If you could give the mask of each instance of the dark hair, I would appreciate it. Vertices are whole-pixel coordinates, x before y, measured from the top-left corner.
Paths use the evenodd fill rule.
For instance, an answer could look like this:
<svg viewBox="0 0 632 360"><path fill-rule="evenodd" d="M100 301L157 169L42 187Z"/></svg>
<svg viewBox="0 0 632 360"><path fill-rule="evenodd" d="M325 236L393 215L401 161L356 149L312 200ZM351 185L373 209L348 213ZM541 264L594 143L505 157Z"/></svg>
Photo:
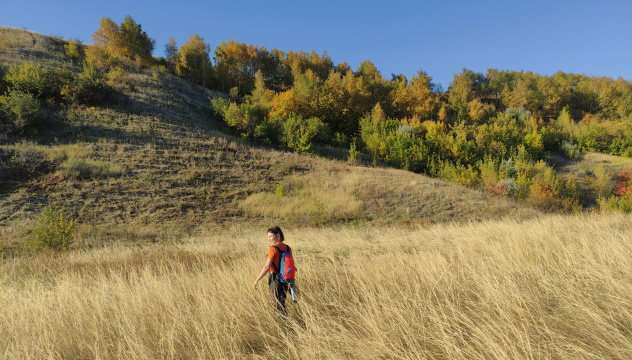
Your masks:
<svg viewBox="0 0 632 360"><path fill-rule="evenodd" d="M267 232L269 233L278 234L280 237L280 241L283 242L284 240L284 235L281 229L277 226L273 226L273 227L268 228Z"/></svg>

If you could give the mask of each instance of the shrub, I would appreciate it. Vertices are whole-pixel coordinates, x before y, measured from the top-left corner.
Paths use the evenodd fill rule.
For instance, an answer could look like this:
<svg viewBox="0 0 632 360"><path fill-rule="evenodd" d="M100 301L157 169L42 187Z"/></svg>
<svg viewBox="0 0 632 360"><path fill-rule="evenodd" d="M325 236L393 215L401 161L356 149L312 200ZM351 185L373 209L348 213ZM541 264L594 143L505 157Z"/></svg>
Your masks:
<svg viewBox="0 0 632 360"><path fill-rule="evenodd" d="M615 196L624 199L628 200L632 200L632 170L628 170L621 173L617 175L617 184L615 190Z"/></svg>
<svg viewBox="0 0 632 360"><path fill-rule="evenodd" d="M69 82L72 77L69 71L61 69L52 69L29 63L24 63L20 65L15 65L10 68L5 76L5 79L10 89L24 93L28 93L41 100L53 99L55 101L61 100L61 91L65 84Z"/></svg>
<svg viewBox="0 0 632 360"><path fill-rule="evenodd" d="M471 165L454 164L449 161L443 161L440 168L438 176L444 180L456 183L460 185L469 186L476 184L479 178L478 173Z"/></svg>
<svg viewBox="0 0 632 360"><path fill-rule="evenodd" d="M515 180L511 178L505 178L498 182L498 185L504 188L504 195L511 196L513 197L515 194L518 186Z"/></svg>
<svg viewBox="0 0 632 360"><path fill-rule="evenodd" d="M562 144L562 150L567 158L574 160L578 160L581 156L581 152L577 144L572 144L571 142L567 141L563 141Z"/></svg>
<svg viewBox="0 0 632 360"><path fill-rule="evenodd" d="M9 87L20 92L33 94L35 96L40 96L45 90L46 76L47 78L46 69L41 66L30 63L23 63L23 64L11 66L5 77L5 81L9 84Z"/></svg>
<svg viewBox="0 0 632 360"><path fill-rule="evenodd" d="M108 84L114 87L124 85L130 83L129 77L127 72L121 67L116 67L108 72L106 76Z"/></svg>
<svg viewBox="0 0 632 360"><path fill-rule="evenodd" d="M279 127L275 122L269 121L265 121L259 125L255 129L254 134L256 138L262 141L267 144L272 145L276 145L280 143L279 135L280 131Z"/></svg>
<svg viewBox="0 0 632 360"><path fill-rule="evenodd" d="M502 160L499 166L499 175L503 177L510 178L515 178L517 175L518 171L515 164L512 160L511 158L507 160Z"/></svg>
<svg viewBox="0 0 632 360"><path fill-rule="evenodd" d="M349 156L349 160L353 162L358 158L360 152L359 151L357 148L355 138L354 140L350 145Z"/></svg>
<svg viewBox="0 0 632 360"><path fill-rule="evenodd" d="M89 62L84 62L84 69L81 75L73 82L65 86L61 93L67 102L78 104L98 105L111 98L115 93L115 89L108 84L105 76L95 63Z"/></svg>
<svg viewBox="0 0 632 360"><path fill-rule="evenodd" d="M594 187L597 191L599 197L608 197L612 194L612 190L614 186L613 181L614 173L606 169L605 164L601 164L595 168L593 172L595 178L594 183Z"/></svg>
<svg viewBox="0 0 632 360"><path fill-rule="evenodd" d="M34 98L32 94L14 90L10 90L6 95L0 96L0 107L4 115L4 121L0 125L5 128L13 126L17 129L22 129L35 123L40 114L40 106L38 101Z"/></svg>
<svg viewBox="0 0 632 360"><path fill-rule="evenodd" d="M309 218L315 226L321 226L325 224L327 220L328 211L327 210L327 206L321 201L317 199L314 204L312 208L308 213Z"/></svg>
<svg viewBox="0 0 632 360"><path fill-rule="evenodd" d="M487 187L485 189L486 192L492 195L498 196L502 196L506 195L507 190L505 185L503 184L491 182L492 183L488 183Z"/></svg>
<svg viewBox="0 0 632 360"><path fill-rule="evenodd" d="M286 147L290 150L303 154L307 154L312 152L313 144L318 134L324 132L325 124L318 118L314 117L306 119L296 116L290 116L285 122L283 126L283 139Z"/></svg>
<svg viewBox="0 0 632 360"><path fill-rule="evenodd" d="M4 181L17 181L22 182L32 177L39 172L45 171L50 168L50 163L46 158L45 154L32 145L25 143L25 144L13 147L0 147L0 183Z"/></svg>
<svg viewBox="0 0 632 360"><path fill-rule="evenodd" d="M281 197L285 196L286 191L284 186L281 184L279 184L275 189L275 194L277 197Z"/></svg>
<svg viewBox="0 0 632 360"><path fill-rule="evenodd" d="M70 61L75 64L79 64L83 58L82 53L82 47L80 42L78 41L69 41L68 43L64 45L66 59Z"/></svg>
<svg viewBox="0 0 632 360"><path fill-rule="evenodd" d="M46 159L44 154L40 151L32 147L26 147L21 149L15 153L12 159L12 163L16 166L30 173L34 173L43 169L46 165Z"/></svg>
<svg viewBox="0 0 632 360"><path fill-rule="evenodd" d="M32 233L32 242L33 246L39 249L47 248L59 251L64 251L68 250L72 244L75 230L75 225L73 220L65 216L59 209L47 205L42 211L37 225Z"/></svg>

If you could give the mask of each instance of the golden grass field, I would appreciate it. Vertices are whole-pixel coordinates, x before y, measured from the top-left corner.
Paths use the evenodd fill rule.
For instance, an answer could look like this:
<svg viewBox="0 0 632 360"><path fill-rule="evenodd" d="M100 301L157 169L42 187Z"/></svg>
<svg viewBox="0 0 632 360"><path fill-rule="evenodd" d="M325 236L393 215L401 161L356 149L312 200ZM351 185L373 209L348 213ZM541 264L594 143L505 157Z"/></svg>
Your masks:
<svg viewBox="0 0 632 360"><path fill-rule="evenodd" d="M6 259L0 264L0 357L9 359L628 359L632 357L632 222L629 215L586 215L578 216L545 216L524 221L500 220L466 224L443 224L417 229L378 227L305 229L286 229L286 242L293 247L298 270L299 303L288 302L288 320L284 322L276 318L264 278L256 292L251 285L263 265L268 245L264 230L239 228L196 236L169 244L136 246L110 245L89 250Z"/></svg>

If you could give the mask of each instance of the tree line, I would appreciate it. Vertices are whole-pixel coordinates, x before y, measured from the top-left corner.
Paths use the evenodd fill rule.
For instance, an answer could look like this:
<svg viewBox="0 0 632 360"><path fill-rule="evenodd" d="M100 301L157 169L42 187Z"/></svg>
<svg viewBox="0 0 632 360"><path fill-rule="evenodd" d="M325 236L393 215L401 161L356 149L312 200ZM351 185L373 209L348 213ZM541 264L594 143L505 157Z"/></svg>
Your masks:
<svg viewBox="0 0 632 360"><path fill-rule="evenodd" d="M421 68L411 79L402 74L392 74L388 80L371 61L364 61L354 70L345 62L335 64L327 53L269 50L263 46L241 43L228 39L214 49L197 33L179 47L172 37L165 46L165 57L159 59L152 57L156 42L128 15L121 24L104 17L93 35L94 45L87 47L70 42L66 50L69 60L83 62L83 73L75 78L50 72L62 98L73 103L92 103L104 100L113 90L112 83L124 77L121 68L163 66L176 75L208 88L219 90L227 95L211 99L211 108L240 136L301 153L311 153L318 144L349 148L352 159L362 149L374 157L393 166L480 188L495 195L508 196L545 208L572 211L581 207L579 185L560 176L545 161L547 153L559 152L570 158L577 158L582 151L595 151L632 157L632 83L623 79L559 72L552 75L541 75L533 72L490 69L484 74L465 69L455 74L447 90L443 91ZM20 96L19 79L36 77L37 69L11 69L6 78L12 90L0 100L9 115L11 100ZM612 204L611 197L622 198L613 186L599 190L603 204Z"/></svg>

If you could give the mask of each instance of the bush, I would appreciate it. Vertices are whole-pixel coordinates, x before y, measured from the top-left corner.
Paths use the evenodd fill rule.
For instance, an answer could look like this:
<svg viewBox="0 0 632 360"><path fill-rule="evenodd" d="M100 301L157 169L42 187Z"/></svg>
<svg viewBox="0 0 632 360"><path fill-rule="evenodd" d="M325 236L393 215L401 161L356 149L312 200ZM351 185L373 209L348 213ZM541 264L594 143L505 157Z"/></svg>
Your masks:
<svg viewBox="0 0 632 360"><path fill-rule="evenodd" d="M72 244L75 230L75 225L73 220L65 216L59 209L49 206L43 209L36 227L32 233L32 245L36 248L40 249L47 248L59 251L67 251Z"/></svg>
<svg viewBox="0 0 632 360"><path fill-rule="evenodd" d="M46 162L45 155L40 151L32 147L27 147L17 152L13 157L12 161L15 165L24 170L30 173L34 173L41 170L46 166Z"/></svg>
<svg viewBox="0 0 632 360"><path fill-rule="evenodd" d="M518 171L515 164L512 160L511 158L507 160L502 160L499 166L499 175L506 178L513 178L517 177Z"/></svg>
<svg viewBox="0 0 632 360"><path fill-rule="evenodd" d="M320 119L315 117L306 119L296 116L290 116L285 122L283 126L284 143L288 149L302 154L307 154L312 152L313 144L318 134L324 132L325 128L325 124Z"/></svg>
<svg viewBox="0 0 632 360"><path fill-rule="evenodd" d="M466 186L471 186L476 184L479 178L478 173L471 165L454 164L449 161L442 161L440 167L438 177L444 180Z"/></svg>
<svg viewBox="0 0 632 360"><path fill-rule="evenodd" d="M41 111L39 102L34 98L32 94L13 90L10 90L6 95L0 96L0 108L4 114L4 119L0 124L0 130L6 130L12 126L19 130L34 124L39 117Z"/></svg>
<svg viewBox="0 0 632 360"><path fill-rule="evenodd" d="M29 93L39 97L42 93L46 91L46 86L47 70L40 65L36 65L31 63L23 63L23 64L11 66L6 75L5 76L5 80L9 85L10 88L24 93Z"/></svg>
<svg viewBox="0 0 632 360"><path fill-rule="evenodd" d="M279 135L280 131L279 127L276 123L269 121L265 121L256 127L254 133L256 138L262 141L267 144L272 145L276 145L280 143Z"/></svg>
<svg viewBox="0 0 632 360"><path fill-rule="evenodd" d="M578 160L581 156L581 152L577 144L572 144L571 142L567 141L563 141L562 144L562 150L567 158L574 160Z"/></svg>
<svg viewBox="0 0 632 360"><path fill-rule="evenodd" d="M32 95L36 98L43 101L51 99L55 101L61 100L61 91L65 84L71 81L72 76L69 71L61 69L52 69L29 63L24 63L20 65L15 65L10 68L5 76L5 79L10 89L24 93L28 93Z"/></svg>
<svg viewBox="0 0 632 360"><path fill-rule="evenodd" d="M74 64L79 64L83 57L83 51L81 43L78 41L70 41L64 45L66 59L70 61Z"/></svg>
<svg viewBox="0 0 632 360"><path fill-rule="evenodd" d="M599 197L597 201L600 206L602 210L617 211L628 213L632 213L632 199L628 199L620 197L614 195L608 198L604 197Z"/></svg>
<svg viewBox="0 0 632 360"><path fill-rule="evenodd" d="M98 105L111 98L116 92L114 88L108 84L105 76L101 70L92 62L84 62L84 69L81 75L75 81L70 84L66 85L62 91L62 95L67 102L77 104Z"/></svg>
<svg viewBox="0 0 632 360"><path fill-rule="evenodd" d="M317 199L314 204L312 208L308 213L308 215L313 225L317 226L321 226L326 223L328 214L327 207L323 202Z"/></svg>
<svg viewBox="0 0 632 360"><path fill-rule="evenodd" d="M357 148L355 138L354 141L350 144L349 157L349 161L354 162L358 157L360 152L359 151Z"/></svg>

